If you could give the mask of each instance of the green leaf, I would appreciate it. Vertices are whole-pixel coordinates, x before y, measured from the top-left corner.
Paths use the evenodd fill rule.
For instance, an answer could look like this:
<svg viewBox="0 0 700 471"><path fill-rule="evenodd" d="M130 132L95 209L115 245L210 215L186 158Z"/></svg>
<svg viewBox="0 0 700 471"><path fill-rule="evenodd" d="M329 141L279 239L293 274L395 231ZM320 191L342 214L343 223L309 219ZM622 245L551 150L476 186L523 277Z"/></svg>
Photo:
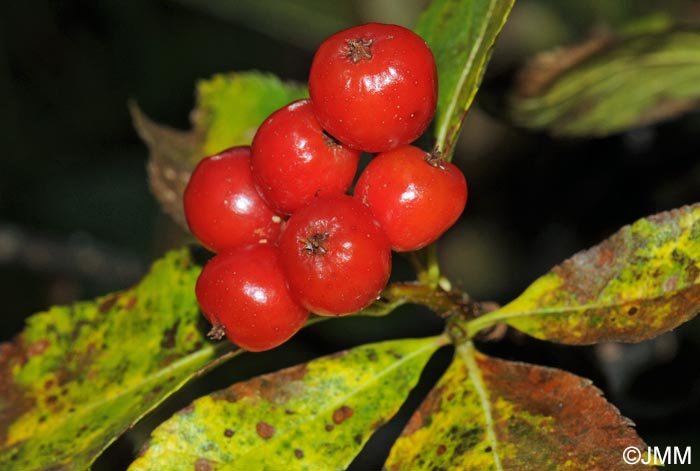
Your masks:
<svg viewBox="0 0 700 471"><path fill-rule="evenodd" d="M64 307L55 307L29 318L27 327L13 342L0 345L0 469L5 471L56 470L86 470L99 454L117 437L214 359L217 353L213 345L205 340L197 326L200 316L194 294L194 284L200 269L191 261L188 251L169 252L169 254L154 264L149 274L134 288L91 301Z"/></svg>
<svg viewBox="0 0 700 471"><path fill-rule="evenodd" d="M213 154L231 146L250 144L259 126L271 113L295 100L308 97L308 93L305 87L299 84L282 82L274 75L255 72L247 72L227 75L216 75L212 79L198 82L198 104L193 116L195 130L204 134L203 150L205 155Z"/></svg>
<svg viewBox="0 0 700 471"><path fill-rule="evenodd" d="M571 136L601 136L623 131L676 116L689 110L696 109L700 94L700 29L681 29L658 31L648 28L651 32L623 37L598 37L580 45L538 56L524 69L511 101L512 105L511 115L517 124L534 129L546 129L555 134Z"/></svg>
<svg viewBox="0 0 700 471"><path fill-rule="evenodd" d="M418 20L415 31L425 39L435 56L438 71L439 83L438 103L435 118L435 128L436 146L447 159L451 158L464 119L480 84L495 41L506 20L515 0L433 0Z"/></svg>
<svg viewBox="0 0 700 471"><path fill-rule="evenodd" d="M193 128L189 131L179 131L153 122L134 104L130 106L135 128L148 147L150 154L148 169L151 188L165 211L187 229L182 204L182 196L192 170L202 158L233 146L250 144L258 127L268 115L291 102L308 96L306 88L298 84L283 82L273 75L257 72L241 72L217 75L208 80L200 81L197 86L197 104L192 116Z"/></svg>
<svg viewBox="0 0 700 471"><path fill-rule="evenodd" d="M573 256L534 282L515 300L503 307L470 322L467 327L471 336L479 330L496 322L504 322L534 337L569 344L589 344L602 341L640 341L657 336L693 318L700 309L700 202L693 205L650 216L623 228L600 244Z"/></svg>
<svg viewBox="0 0 700 471"><path fill-rule="evenodd" d="M642 465L625 465L622 460L624 448L632 446L645 451L646 446L615 407L608 403L590 381L560 370L490 358L476 351L470 342L459 346L454 361L411 419L390 452L385 468L389 471L451 469L482 471L497 470L537 471L546 470L577 471L592 470L607 471L652 469Z"/></svg>
<svg viewBox="0 0 700 471"><path fill-rule="evenodd" d="M225 390L200 398L157 428L145 453L130 466L130 471L167 469L171 471L199 469L216 470L302 470L317 469L327 471L345 469L374 431L393 416L417 381L423 368L435 350L447 342L444 336L424 339L408 339L370 344L236 384Z"/></svg>

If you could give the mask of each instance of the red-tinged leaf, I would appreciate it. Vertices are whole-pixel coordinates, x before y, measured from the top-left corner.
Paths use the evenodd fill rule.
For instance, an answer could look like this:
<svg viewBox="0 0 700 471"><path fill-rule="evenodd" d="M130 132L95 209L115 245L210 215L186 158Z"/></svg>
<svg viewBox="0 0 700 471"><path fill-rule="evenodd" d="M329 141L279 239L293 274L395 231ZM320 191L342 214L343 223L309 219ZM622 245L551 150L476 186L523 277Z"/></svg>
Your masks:
<svg viewBox="0 0 700 471"><path fill-rule="evenodd" d="M470 335L496 322L504 322L537 338L569 344L589 344L602 341L618 341L637 342L657 336L694 318L700 309L700 203L637 220L634 224L626 226L600 244L573 256L530 285L518 298L501 308L469 323L468 328Z"/></svg>
<svg viewBox="0 0 700 471"><path fill-rule="evenodd" d="M646 450L646 446L631 427L631 422L620 415L618 410L606 401L590 381L560 370L490 358L476 351L471 343L458 346L455 360L409 422L392 450L384 468L391 471L411 470L457 469L467 471L591 471L650 470L648 466L624 464L623 451L628 447Z"/></svg>

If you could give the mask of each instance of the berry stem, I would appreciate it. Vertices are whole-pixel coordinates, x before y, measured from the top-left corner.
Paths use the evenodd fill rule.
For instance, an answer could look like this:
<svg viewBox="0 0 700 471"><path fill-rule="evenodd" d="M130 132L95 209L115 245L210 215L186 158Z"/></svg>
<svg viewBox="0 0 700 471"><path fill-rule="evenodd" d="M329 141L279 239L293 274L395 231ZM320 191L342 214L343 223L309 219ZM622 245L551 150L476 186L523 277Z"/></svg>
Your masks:
<svg viewBox="0 0 700 471"><path fill-rule="evenodd" d="M497 309L498 305L491 302L477 302L473 300L464 292L452 289L448 290L442 289L442 282L436 287L419 282L394 283L387 286L380 299L371 306L356 315L379 316L387 315L395 309L404 304L417 304L427 307L446 320L445 332L456 346L471 340L478 335L481 340L494 340L501 337L504 333L503 329L498 329L499 324L492 321L493 317L488 314Z"/></svg>
<svg viewBox="0 0 700 471"><path fill-rule="evenodd" d="M439 285L446 291L451 291L451 285L448 280L441 276L436 244L432 244L420 250L408 253L409 258L414 268L418 281L429 286L433 289L437 289Z"/></svg>
<svg viewBox="0 0 700 471"><path fill-rule="evenodd" d="M439 288L432 287L420 282L403 282L390 284L383 292L380 299L370 307L358 313L359 315L382 316L387 314L403 304L416 304L425 306L434 311L441 317L446 319L458 314L471 319L475 304L469 298L465 293L458 291L445 291Z"/></svg>

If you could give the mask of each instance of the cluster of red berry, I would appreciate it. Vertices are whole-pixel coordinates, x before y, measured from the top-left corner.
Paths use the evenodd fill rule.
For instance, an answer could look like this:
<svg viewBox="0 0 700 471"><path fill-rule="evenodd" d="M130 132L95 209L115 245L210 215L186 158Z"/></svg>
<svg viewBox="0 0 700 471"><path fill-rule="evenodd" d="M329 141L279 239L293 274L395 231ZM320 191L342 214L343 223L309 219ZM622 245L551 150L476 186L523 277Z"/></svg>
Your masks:
<svg viewBox="0 0 700 471"><path fill-rule="evenodd" d="M310 100L295 101L270 115L259 128L250 147L235 147L202 160L193 173L184 195L185 216L193 233L204 246L218 253L204 268L196 284L196 295L203 313L214 326L209 336L226 337L243 348L256 352L272 348L286 341L304 324L310 313L333 316L356 312L370 305L386 286L391 270L391 251L414 251L433 242L458 219L466 203L467 189L464 176L454 165L409 144L424 132L434 116L437 96L437 75L434 59L426 43L412 31L395 25L367 24L336 33L322 44L314 57L309 80ZM346 195L354 180L362 151L377 153L356 182L354 196Z"/></svg>

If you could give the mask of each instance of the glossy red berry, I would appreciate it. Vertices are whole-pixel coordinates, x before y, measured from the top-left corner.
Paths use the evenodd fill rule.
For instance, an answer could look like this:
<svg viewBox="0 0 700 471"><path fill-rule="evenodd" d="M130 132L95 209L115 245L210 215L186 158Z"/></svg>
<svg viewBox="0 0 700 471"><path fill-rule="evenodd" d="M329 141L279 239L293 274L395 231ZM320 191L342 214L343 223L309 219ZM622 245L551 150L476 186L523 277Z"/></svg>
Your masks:
<svg viewBox="0 0 700 471"><path fill-rule="evenodd" d="M349 149L325 133L315 117L309 100L299 100L275 112L267 118L256 133L252 146L252 172L259 191L266 201L279 212L290 214L311 201L315 196L324 195L343 194L351 185L357 170L360 152Z"/></svg>
<svg viewBox="0 0 700 471"><path fill-rule="evenodd" d="M223 333L234 343L244 349L251 351L261 351L271 349L285 342L303 326L309 315L308 311L295 301L290 293L280 261L278 250L271 244L255 244L220 253L210 260L201 273L196 284L196 296L204 314L214 325L212 336L220 338Z"/></svg>
<svg viewBox="0 0 700 471"><path fill-rule="evenodd" d="M392 149L412 142L426 130L434 115L437 97L437 73L433 55L424 40L408 29L395 25L370 23L341 31L333 35L321 44L314 57L309 76L309 90L315 113L322 127L339 140L351 147L369 152L380 152Z"/></svg>
<svg viewBox="0 0 700 471"><path fill-rule="evenodd" d="M367 207L349 196L342 195L334 197L317 199L291 216L279 240L279 247L284 268L292 291L298 300L309 310L319 315L342 315L358 311L366 307L376 299L388 281L391 269L391 254L389 241Z"/></svg>
<svg viewBox="0 0 700 471"><path fill-rule="evenodd" d="M360 176L355 188L355 197L369 207L389 238L393 249L397 251L410 251L419 249L433 242L457 221L465 206L467 198L467 188L464 176L457 167L413 146L406 146L380 154L373 159Z"/></svg>
<svg viewBox="0 0 700 471"><path fill-rule="evenodd" d="M187 222L194 236L208 249L217 252L241 245L263 241L274 242L279 234L282 220L266 203L257 192L253 182L250 170L250 146L230 148L216 155L203 159L194 170L184 193L184 208Z"/></svg>

